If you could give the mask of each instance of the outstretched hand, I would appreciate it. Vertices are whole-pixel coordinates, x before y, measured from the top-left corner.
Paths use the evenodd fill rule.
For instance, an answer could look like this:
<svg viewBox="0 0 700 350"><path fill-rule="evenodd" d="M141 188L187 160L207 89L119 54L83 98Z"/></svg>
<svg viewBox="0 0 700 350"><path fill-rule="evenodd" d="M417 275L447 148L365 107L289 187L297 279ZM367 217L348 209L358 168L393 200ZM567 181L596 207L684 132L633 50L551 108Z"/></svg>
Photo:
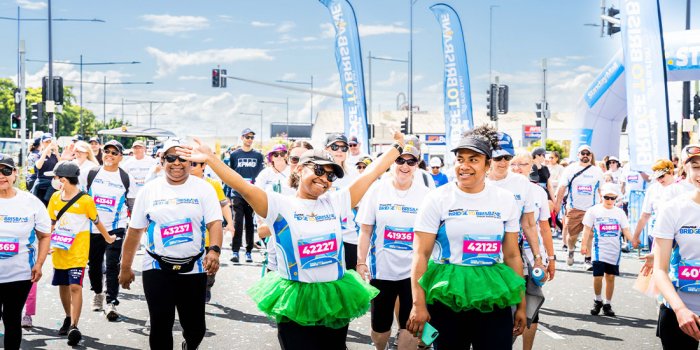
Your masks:
<svg viewBox="0 0 700 350"><path fill-rule="evenodd" d="M176 150L177 155L184 158L189 161L195 162L202 163L206 162L208 157L213 153L210 147L205 144L198 138L193 138L193 145L182 145L177 147Z"/></svg>

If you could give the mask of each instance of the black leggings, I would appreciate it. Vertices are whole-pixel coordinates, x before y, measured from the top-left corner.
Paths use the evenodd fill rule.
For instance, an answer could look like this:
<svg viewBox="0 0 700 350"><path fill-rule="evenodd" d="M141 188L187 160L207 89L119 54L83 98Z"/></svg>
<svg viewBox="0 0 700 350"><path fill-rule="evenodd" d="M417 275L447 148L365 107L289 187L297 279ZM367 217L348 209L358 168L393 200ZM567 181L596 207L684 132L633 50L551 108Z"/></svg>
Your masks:
<svg viewBox="0 0 700 350"><path fill-rule="evenodd" d="M412 306L412 300L411 281L408 277L407 279L395 281L374 279L370 281L371 285L377 288L380 292L371 302L371 324L372 330L378 333L382 333L390 331L394 318L394 308L397 297L399 298L399 329L406 329L406 325Z"/></svg>
<svg viewBox="0 0 700 350"><path fill-rule="evenodd" d="M119 289L118 277L120 269L120 260L123 241L125 234L125 229L116 229L108 232L120 238L111 244L107 244L104 238L101 234L90 234L90 242L88 266L89 267L88 274L92 290L97 294L103 293L103 262L106 262L106 303L119 305L118 297Z"/></svg>
<svg viewBox="0 0 700 350"><path fill-rule="evenodd" d="M242 245L243 233L244 226L245 224L246 252L251 252L254 245L254 235L253 208L241 197L237 196L233 197L234 233L232 241L232 249L234 253L238 253Z"/></svg>
<svg viewBox="0 0 700 350"><path fill-rule="evenodd" d="M346 268L348 270L356 270L357 262L357 252L358 246L355 244L343 242Z"/></svg>
<svg viewBox="0 0 700 350"><path fill-rule="evenodd" d="M348 329L348 325L340 329L335 329L322 326L303 326L291 321L277 323L278 331L278 339L282 350L346 350L346 340Z"/></svg>
<svg viewBox="0 0 700 350"><path fill-rule="evenodd" d="M149 311L151 326L149 341L151 349L173 349L173 340L172 333L176 308L183 331L183 336L189 349L196 349L200 344L206 332L205 314L206 273L192 274L180 274L154 269L143 272L143 287Z"/></svg>
<svg viewBox="0 0 700 350"><path fill-rule="evenodd" d="M23 308L32 285L30 280L0 283L0 313L4 326L4 348L12 350L20 348L22 338L21 317Z"/></svg>
<svg viewBox="0 0 700 350"><path fill-rule="evenodd" d="M485 313L474 310L455 312L442 303L428 304L428 310L431 317L430 324L440 333L433 344L435 350L468 349L472 346L474 350L488 349L495 350L512 349L512 336L513 320L511 308L495 308L493 312Z"/></svg>
<svg viewBox="0 0 700 350"><path fill-rule="evenodd" d="M660 339L664 350L684 350L688 349L697 350L700 343L683 332L680 328L674 311L662 304L660 307L657 326L657 332L656 334Z"/></svg>

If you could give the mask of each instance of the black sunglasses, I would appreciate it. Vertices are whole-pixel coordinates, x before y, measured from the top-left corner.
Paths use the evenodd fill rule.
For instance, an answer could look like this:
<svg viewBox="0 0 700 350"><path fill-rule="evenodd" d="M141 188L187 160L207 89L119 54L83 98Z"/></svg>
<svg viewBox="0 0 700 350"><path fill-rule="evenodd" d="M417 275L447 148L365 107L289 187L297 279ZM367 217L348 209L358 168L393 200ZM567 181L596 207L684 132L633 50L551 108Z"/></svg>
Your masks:
<svg viewBox="0 0 700 350"><path fill-rule="evenodd" d="M190 165L193 167L204 165L204 163L196 162L190 162Z"/></svg>
<svg viewBox="0 0 700 350"><path fill-rule="evenodd" d="M365 169L368 167L365 165L357 165L356 167L358 170Z"/></svg>
<svg viewBox="0 0 700 350"><path fill-rule="evenodd" d="M256 137L253 136L244 136L245 139L252 140Z"/></svg>
<svg viewBox="0 0 700 350"><path fill-rule="evenodd" d="M407 159L399 157L395 161L396 164L399 165L407 164L409 166L415 166L418 162L418 160L416 159Z"/></svg>
<svg viewBox="0 0 700 350"><path fill-rule="evenodd" d="M290 163L293 164L298 164L298 163L300 159L300 157L298 156L290 156L289 159Z"/></svg>
<svg viewBox="0 0 700 350"><path fill-rule="evenodd" d="M606 200L615 200L618 198L615 196L604 196L602 197Z"/></svg>
<svg viewBox="0 0 700 350"><path fill-rule="evenodd" d="M272 157L282 157L286 156L286 152L274 152L272 155Z"/></svg>
<svg viewBox="0 0 700 350"><path fill-rule="evenodd" d="M104 150L104 153L107 155L117 156L122 155L121 152L116 151Z"/></svg>
<svg viewBox="0 0 700 350"><path fill-rule="evenodd" d="M435 167L430 167L433 169L440 169L440 167L434 166Z"/></svg>
<svg viewBox="0 0 700 350"><path fill-rule="evenodd" d="M327 175L327 179L329 182L333 182L338 178L334 171L326 171L322 165L312 163L310 164L305 165L310 168L313 168L314 172L315 175L320 177L324 175L325 174Z"/></svg>
<svg viewBox="0 0 700 350"><path fill-rule="evenodd" d="M175 163L173 162L178 161L181 163L185 163L186 161L186 159L185 159L173 154L168 154L163 157L164 160L169 163Z"/></svg>
<svg viewBox="0 0 700 350"><path fill-rule="evenodd" d="M14 169L9 167L3 167L1 168L0 169L0 174L4 175L5 176L9 176L13 174Z"/></svg>
<svg viewBox="0 0 700 350"><path fill-rule="evenodd" d="M499 162L503 160L510 161L512 160L513 156L509 155L506 155L502 156L495 157L492 159L496 162Z"/></svg>
<svg viewBox="0 0 700 350"><path fill-rule="evenodd" d="M336 144L332 144L329 146L332 151L336 151L340 149L343 152L347 152L349 148L347 145L343 146Z"/></svg>
<svg viewBox="0 0 700 350"><path fill-rule="evenodd" d="M588 151L583 151L579 153L580 155L585 156L589 156L592 154Z"/></svg>

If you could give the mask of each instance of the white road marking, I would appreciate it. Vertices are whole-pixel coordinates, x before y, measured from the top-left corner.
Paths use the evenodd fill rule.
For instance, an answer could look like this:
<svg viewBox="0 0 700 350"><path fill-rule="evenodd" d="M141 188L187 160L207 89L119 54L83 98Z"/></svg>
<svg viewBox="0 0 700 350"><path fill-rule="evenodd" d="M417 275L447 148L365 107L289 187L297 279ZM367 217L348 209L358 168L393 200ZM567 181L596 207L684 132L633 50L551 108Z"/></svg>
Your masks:
<svg viewBox="0 0 700 350"><path fill-rule="evenodd" d="M541 324L538 325L538 330L542 332L552 338L556 340L564 340L564 337L561 336L550 330Z"/></svg>

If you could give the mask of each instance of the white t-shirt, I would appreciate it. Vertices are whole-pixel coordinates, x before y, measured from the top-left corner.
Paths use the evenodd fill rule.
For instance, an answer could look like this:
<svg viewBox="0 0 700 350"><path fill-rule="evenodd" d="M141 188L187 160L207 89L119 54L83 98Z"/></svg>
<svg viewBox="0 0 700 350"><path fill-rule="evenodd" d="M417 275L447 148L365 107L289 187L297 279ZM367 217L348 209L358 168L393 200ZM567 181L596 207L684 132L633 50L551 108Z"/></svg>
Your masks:
<svg viewBox="0 0 700 350"><path fill-rule="evenodd" d="M614 183L620 183L623 175L624 173L622 169L623 168L619 168L615 171L609 170L604 173L606 175L610 175L612 178Z"/></svg>
<svg viewBox="0 0 700 350"><path fill-rule="evenodd" d="M145 178L145 183L147 183L155 179L159 178L164 177L164 170L161 165L161 167L159 171L157 171L158 166L160 166L160 162L156 159L156 163L152 165L150 169L147 172L147 174Z"/></svg>
<svg viewBox="0 0 700 350"><path fill-rule="evenodd" d="M286 196L273 192L267 192L268 204L267 218L263 218L273 234L269 244L274 244L277 271L285 279L309 283L334 281L342 278L345 272L345 268L341 220L351 210L350 206L351 202L349 190L342 190L326 193L316 200L308 200Z"/></svg>
<svg viewBox="0 0 700 350"><path fill-rule="evenodd" d="M586 210L599 202L598 191L603 181L603 173L601 169L594 165L590 166L587 170L575 178L572 184L571 181L575 174L586 167L576 162L565 168L559 181L560 186L568 186L568 194L567 207L582 210Z"/></svg>
<svg viewBox="0 0 700 350"><path fill-rule="evenodd" d="M625 170L622 175L620 181L625 184L625 200L629 202L629 196L632 191L643 191L647 189L647 183L642 176L640 172L635 171L631 170Z"/></svg>
<svg viewBox="0 0 700 350"><path fill-rule="evenodd" d="M696 314L700 314L700 276L699 272L700 268L700 205L695 202L686 194L662 206L658 219L652 234L656 238L667 239L675 241L671 256L669 275L680 297L689 309Z"/></svg>
<svg viewBox="0 0 700 350"><path fill-rule="evenodd" d="M295 195L296 190L290 187L289 184L290 169L288 165L281 173L277 171L271 166L262 170L256 178L255 185L266 191L270 191L280 193L284 195Z"/></svg>
<svg viewBox="0 0 700 350"><path fill-rule="evenodd" d="M31 280L31 270L36 262L37 246L37 238L36 232L51 233L51 221L45 207L41 201L30 193L18 190L14 197L8 199L0 198L0 283L4 283L27 280Z"/></svg>
<svg viewBox="0 0 700 350"><path fill-rule="evenodd" d="M659 183L654 181L649 187L646 193L642 207L642 212L644 213L651 214L651 220L650 220L652 229L653 229L661 206L677 197L693 191L692 186L685 181L664 186Z"/></svg>
<svg viewBox="0 0 700 350"><path fill-rule="evenodd" d="M356 223L355 218L356 214L356 210L350 210L346 216L341 218L341 230L343 237L343 242L357 245L359 241L359 227ZM328 192L330 193L349 188L349 187L359 175L355 168L346 169L343 178L339 178L333 182ZM345 164L349 164L347 160Z"/></svg>
<svg viewBox="0 0 700 350"><path fill-rule="evenodd" d="M550 174L550 176L549 180L555 192L558 188L559 182L559 180L563 172L564 168L561 164L557 164L553 166L548 164L546 165L549 170Z"/></svg>
<svg viewBox="0 0 700 350"><path fill-rule="evenodd" d="M519 207L520 207L522 213L531 213L535 211L534 195L532 186L530 186L532 183L525 176L508 171L506 177L500 180L493 180L487 179L486 182L506 190L513 194Z"/></svg>
<svg viewBox="0 0 700 350"><path fill-rule="evenodd" d="M484 189L480 192L474 194L466 193L459 189L456 183L449 183L428 194L419 210L415 225L414 231L437 234L433 250L433 260L437 263L448 263L471 266L479 266L492 265L503 261L502 244L506 232L519 232L521 211L512 193L487 182Z"/></svg>
<svg viewBox="0 0 700 350"><path fill-rule="evenodd" d="M157 255L175 258L183 258L195 256L204 250L206 225L215 221L222 221L221 207L213 187L204 180L190 175L182 185L170 185L165 178L158 178L147 183L136 198L129 227L140 229L147 228L147 249ZM143 258L143 270L160 269L159 265L150 255L145 254ZM189 274L204 273L202 256Z"/></svg>
<svg viewBox="0 0 700 350"><path fill-rule="evenodd" d="M99 167L99 164L86 159L82 164L78 164L77 159L72 161L79 166L79 170L80 172L78 177L79 183L79 189L86 192L87 186L87 177L90 170L94 168Z"/></svg>
<svg viewBox="0 0 700 350"><path fill-rule="evenodd" d="M534 200L535 209L534 214L535 222L537 223L538 233L538 241L540 249L539 250L544 256L545 249L539 226L541 221L546 221L550 219L549 202L547 192L540 186L538 184L530 183ZM534 265L534 256L528 242L525 238L523 233L521 238L523 241L523 249L531 265Z"/></svg>
<svg viewBox="0 0 700 350"><path fill-rule="evenodd" d="M591 228L593 233L592 240L592 261L599 261L614 265L619 265L621 254L622 229L629 228L629 223L626 215L622 209L615 207L607 210L602 203L594 206L588 209L585 214L582 223Z"/></svg>
<svg viewBox="0 0 700 350"><path fill-rule="evenodd" d="M147 156L140 160L135 158L131 158L125 162L121 166L134 180L134 184L135 184L133 193L130 189L129 194L128 193L129 198L136 198L137 194L143 187L146 181L145 181L149 171L157 162L157 160L153 158Z"/></svg>
<svg viewBox="0 0 700 350"><path fill-rule="evenodd" d="M108 171L101 167L95 177L88 192L89 195L93 197L98 213L100 219L109 232L121 228L126 228L128 221L127 209L125 192L126 190L122 182L119 170L112 172ZM135 181L129 174L129 192L135 191ZM91 232L98 235L99 231L95 225L91 223Z"/></svg>
<svg viewBox="0 0 700 350"><path fill-rule="evenodd" d="M389 280L395 281L410 278L410 274L413 251L413 227L418 211L418 206L430 190L423 182L413 181L411 186L408 190L400 191L395 188L390 176L375 183L364 196L357 218L357 223L374 226L370 241L370 248L368 254L368 263L372 279Z"/></svg>
<svg viewBox="0 0 700 350"><path fill-rule="evenodd" d="M355 167L355 166L362 157L369 156L363 152L361 152L356 156L354 156L350 153L348 153L346 163L348 166Z"/></svg>

